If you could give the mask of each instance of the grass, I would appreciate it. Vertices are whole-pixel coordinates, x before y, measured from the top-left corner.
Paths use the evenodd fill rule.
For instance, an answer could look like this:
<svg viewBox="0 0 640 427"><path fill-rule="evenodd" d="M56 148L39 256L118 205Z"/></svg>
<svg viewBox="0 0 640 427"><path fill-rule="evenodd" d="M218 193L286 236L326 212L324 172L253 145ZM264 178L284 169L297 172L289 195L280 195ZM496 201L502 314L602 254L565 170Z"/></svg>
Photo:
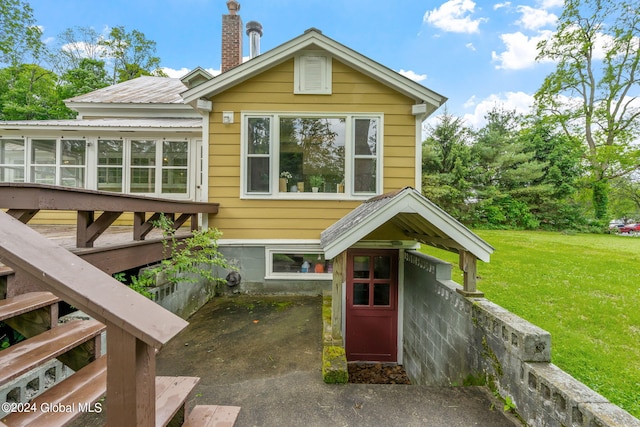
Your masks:
<svg viewBox="0 0 640 427"><path fill-rule="evenodd" d="M611 235L566 234L547 232L510 231L477 231L478 235L495 247L490 264L478 262L478 288L492 301L551 333L552 339L552 362L611 401L640 418L640 238ZM446 260L457 266L457 255L425 246L425 252ZM456 269L453 279L462 284L462 274Z"/></svg>

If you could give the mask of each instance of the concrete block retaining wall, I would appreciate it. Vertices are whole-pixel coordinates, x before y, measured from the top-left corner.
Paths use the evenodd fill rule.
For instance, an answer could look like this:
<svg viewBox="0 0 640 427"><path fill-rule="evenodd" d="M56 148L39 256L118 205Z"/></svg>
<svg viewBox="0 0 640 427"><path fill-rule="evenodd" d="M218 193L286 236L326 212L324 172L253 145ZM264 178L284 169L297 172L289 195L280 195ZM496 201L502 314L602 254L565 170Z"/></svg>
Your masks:
<svg viewBox="0 0 640 427"><path fill-rule="evenodd" d="M451 280L451 265L420 253L411 251L405 253L404 272L403 365L414 384L437 385L459 385L480 380L488 381L501 395L513 402L520 417L530 426L565 426L596 427L609 426L640 427L640 421L610 402L551 363L551 338L549 333L483 298L465 298L456 291L462 287Z"/></svg>
<svg viewBox="0 0 640 427"><path fill-rule="evenodd" d="M73 373L71 369L54 358L38 368L19 377L4 385L0 391L0 403L23 403L40 394L52 386L56 384ZM0 419L9 414L1 409L0 409Z"/></svg>

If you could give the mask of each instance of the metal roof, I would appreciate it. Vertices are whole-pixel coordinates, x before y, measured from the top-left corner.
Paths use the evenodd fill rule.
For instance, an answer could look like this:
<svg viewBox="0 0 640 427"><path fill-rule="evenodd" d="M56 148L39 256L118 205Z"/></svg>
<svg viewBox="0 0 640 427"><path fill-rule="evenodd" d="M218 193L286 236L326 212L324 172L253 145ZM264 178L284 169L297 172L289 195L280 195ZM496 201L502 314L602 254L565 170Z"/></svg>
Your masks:
<svg viewBox="0 0 640 427"><path fill-rule="evenodd" d="M408 237L417 241L454 252L467 251L484 262L489 262L490 256L494 248L439 207L411 187L407 187L399 190L369 199L321 233L321 245L327 258L333 258L359 241L386 223L391 223Z"/></svg>
<svg viewBox="0 0 640 427"><path fill-rule="evenodd" d="M82 95L67 99L65 103L114 103L137 104L183 104L183 99L179 94L187 89L180 79L176 78L157 77L149 76L142 76L137 78L107 87Z"/></svg>
<svg viewBox="0 0 640 427"><path fill-rule="evenodd" d="M33 129L87 129L92 130L126 128L159 129L181 129L200 130L202 127L202 118L108 118L106 119L88 119L66 120L52 120L8 121L0 122L0 129L8 130Z"/></svg>

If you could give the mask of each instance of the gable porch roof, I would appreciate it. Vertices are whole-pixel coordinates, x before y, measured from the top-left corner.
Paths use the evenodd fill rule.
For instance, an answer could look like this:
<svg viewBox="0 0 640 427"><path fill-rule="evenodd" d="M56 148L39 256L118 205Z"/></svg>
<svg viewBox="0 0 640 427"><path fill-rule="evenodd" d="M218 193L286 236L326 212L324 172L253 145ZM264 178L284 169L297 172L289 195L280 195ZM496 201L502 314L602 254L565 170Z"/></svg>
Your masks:
<svg viewBox="0 0 640 427"><path fill-rule="evenodd" d="M445 97L349 48L324 35L318 29L312 28L301 35L277 47L227 71L204 83L183 92L182 96L185 102L194 106L198 99L209 98L261 73L266 70L291 58L304 49L320 49L326 51L335 59L370 77L415 100L416 104L426 104L426 117L434 111L446 101Z"/></svg>
<svg viewBox="0 0 640 427"><path fill-rule="evenodd" d="M403 232L407 237L432 246L458 253L462 251L470 252L476 258L488 263L494 248L439 207L411 187L406 188L369 199L321 233L321 246L325 253L325 258L333 258L349 248L380 227L389 222Z"/></svg>

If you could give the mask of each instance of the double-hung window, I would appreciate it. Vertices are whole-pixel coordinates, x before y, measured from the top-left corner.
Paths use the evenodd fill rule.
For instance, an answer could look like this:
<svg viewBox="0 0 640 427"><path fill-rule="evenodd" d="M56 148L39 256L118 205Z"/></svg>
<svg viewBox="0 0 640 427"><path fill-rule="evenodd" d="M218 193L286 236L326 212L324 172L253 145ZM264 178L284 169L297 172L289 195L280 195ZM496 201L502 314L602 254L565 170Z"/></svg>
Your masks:
<svg viewBox="0 0 640 427"><path fill-rule="evenodd" d="M347 196L358 196L369 197L380 192L381 186L381 115L342 114L334 115L296 115L280 113L265 115L247 114L243 116L243 197L316 198L339 198Z"/></svg>
<svg viewBox="0 0 640 427"><path fill-rule="evenodd" d="M187 141L174 141L143 139L131 140L112 140L100 139L98 143L98 177L97 190L142 194L188 194L189 172L188 168L189 158L189 145Z"/></svg>
<svg viewBox="0 0 640 427"><path fill-rule="evenodd" d="M86 183L87 146L85 140L78 140L57 138L53 139L38 138L28 139L17 138L13 139L0 139L0 182L29 182L42 184L66 186L84 188Z"/></svg>

